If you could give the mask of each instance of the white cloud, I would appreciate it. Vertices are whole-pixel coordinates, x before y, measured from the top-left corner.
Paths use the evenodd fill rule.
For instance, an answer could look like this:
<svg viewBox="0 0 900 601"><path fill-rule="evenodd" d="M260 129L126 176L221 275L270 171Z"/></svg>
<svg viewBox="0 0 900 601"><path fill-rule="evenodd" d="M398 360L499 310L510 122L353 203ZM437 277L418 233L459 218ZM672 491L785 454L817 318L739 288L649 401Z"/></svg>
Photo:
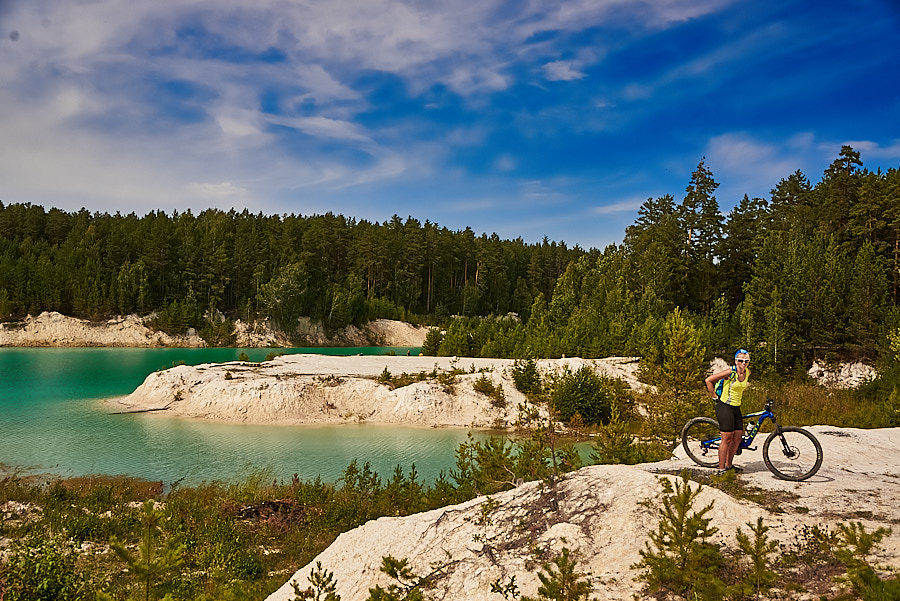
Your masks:
<svg viewBox="0 0 900 601"><path fill-rule="evenodd" d="M311 136L341 140L371 143L372 141L362 130L362 128L351 122L319 117L284 117L272 115L264 115L264 119L271 123L293 128Z"/></svg>
<svg viewBox="0 0 900 601"><path fill-rule="evenodd" d="M563 55L554 36L612 23L636 29L660 27L718 9L720 0L666 0L636 4L631 0L570 0L554 5L532 0L512 6L503 0L474 3L385 0L304 1L264 0L159 0L149 3L108 0L101 2L22 1L3 4L3 20L19 32L19 40L0 39L0 175L3 199L98 207L98 203L146 209L182 206L208 199L249 201L319 186L324 190L409 177L410 171L454 179L464 167L442 164L453 147L485 144L492 134L478 120L448 127L426 141L416 139L415 125L362 125L359 114L376 112L363 81L372 74L393 75L412 96L443 85L472 102L515 86L514 76L541 64L548 80L573 81L606 55L600 46ZM533 182L520 189L515 201L543 206L568 201L559 182ZM197 93L163 99L171 82L183 82ZM502 154L493 166L502 173L517 169L514 158ZM285 139L274 125L295 129L311 139ZM263 53L278 54L280 62L251 61L248 57ZM280 104L263 108L261 96L270 91ZM541 43L530 43L532 35L552 31ZM369 155L364 168L358 166L358 151ZM323 147L352 151L330 154ZM574 56L576 60L551 60L559 56ZM178 111L166 112L170 102Z"/></svg>
<svg viewBox="0 0 900 601"><path fill-rule="evenodd" d="M596 215L606 215L615 213L630 212L637 211L643 203L645 199L630 199L606 205L597 206L593 208L591 212Z"/></svg>
<svg viewBox="0 0 900 601"><path fill-rule="evenodd" d="M476 64L455 67L445 81L450 88L463 95L471 95L486 92L494 92L504 90L510 85L505 77L495 70Z"/></svg>
<svg viewBox="0 0 900 601"><path fill-rule="evenodd" d="M224 110L215 117L216 122L226 137L234 137L243 138L262 135L262 129L259 115L256 111L233 110Z"/></svg>
<svg viewBox="0 0 900 601"><path fill-rule="evenodd" d="M777 146L761 142L743 133L729 133L712 138L707 145L706 155L710 166L722 171L723 175L745 179L757 178L762 179L781 178L791 173L796 162L794 157L785 155L782 149Z"/></svg>
<svg viewBox="0 0 900 601"><path fill-rule="evenodd" d="M538 202L542 204L550 200L550 204L555 204L559 201L563 201L565 198L564 194L560 191L560 186L552 182L548 182L540 180L531 180L521 183L521 195L524 200L531 202Z"/></svg>
<svg viewBox="0 0 900 601"><path fill-rule="evenodd" d="M809 170L822 162L822 152L812 144L808 134L799 134L780 144L773 144L759 140L744 132L731 132L710 139L705 150L706 162L720 186L716 194L723 209L738 202L744 195L766 198L779 181L799 169L809 176Z"/></svg>
<svg viewBox="0 0 900 601"><path fill-rule="evenodd" d="M554 81L570 81L584 78L586 75L580 71L578 65L572 61L553 61L542 66L547 80Z"/></svg>

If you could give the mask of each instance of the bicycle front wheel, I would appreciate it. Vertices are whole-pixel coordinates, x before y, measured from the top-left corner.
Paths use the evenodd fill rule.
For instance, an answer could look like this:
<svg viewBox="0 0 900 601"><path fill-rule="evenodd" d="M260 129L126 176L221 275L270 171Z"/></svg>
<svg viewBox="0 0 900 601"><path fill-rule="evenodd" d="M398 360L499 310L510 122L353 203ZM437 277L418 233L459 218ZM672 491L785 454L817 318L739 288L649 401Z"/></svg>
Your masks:
<svg viewBox="0 0 900 601"><path fill-rule="evenodd" d="M766 467L778 478L791 481L800 481L808 479L818 471L823 461L823 453L820 443L810 432L802 428L786 426L776 429L765 441L762 452Z"/></svg>
<svg viewBox="0 0 900 601"><path fill-rule="evenodd" d="M684 427L681 434L681 441L687 455L697 464L706 467L718 467L718 450L721 439L718 422L710 418L704 417L698 417L689 421Z"/></svg>

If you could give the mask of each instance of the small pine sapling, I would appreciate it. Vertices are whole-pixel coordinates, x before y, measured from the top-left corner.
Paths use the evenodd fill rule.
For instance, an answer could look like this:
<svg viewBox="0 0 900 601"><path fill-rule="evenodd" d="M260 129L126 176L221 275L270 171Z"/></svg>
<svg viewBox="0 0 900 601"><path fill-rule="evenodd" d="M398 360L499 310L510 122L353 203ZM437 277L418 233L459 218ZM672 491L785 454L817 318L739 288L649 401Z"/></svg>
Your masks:
<svg viewBox="0 0 900 601"><path fill-rule="evenodd" d="M114 537L110 538L110 546L119 558L127 564L127 571L143 582L145 590L145 601L150 601L153 584L158 578L179 568L183 561L184 545L168 544L164 547L158 549L158 542L163 536L161 525L164 513L156 508L154 500L148 499L143 506L143 514L141 518L142 538L139 544L139 554L135 555L126 548L125 544Z"/></svg>
<svg viewBox="0 0 900 601"><path fill-rule="evenodd" d="M752 565L750 576L754 583L757 596L766 591L776 580L778 575L768 567L768 556L778 548L778 541L769 539L766 532L770 529L763 525L763 517L758 517L755 527L751 522L746 523L754 535L753 540L738 527L736 536L740 550L751 559Z"/></svg>
<svg viewBox="0 0 900 601"><path fill-rule="evenodd" d="M712 519L706 516L713 507L712 502L698 511L693 511L693 506L703 487L691 488L687 475L683 475L681 482L676 481L674 491L669 480L662 480L665 493L658 530L650 533L650 541L640 553L642 560L631 567L644 570L637 578L646 582L651 592L671 592L687 598L708 599L720 599L725 586L718 574L724 561L719 548L708 540L719 530L710 525Z"/></svg>
<svg viewBox="0 0 900 601"><path fill-rule="evenodd" d="M294 601L302 601L306 600L317 601L340 601L341 597L336 592L336 583L333 577L333 573L323 569L320 561L317 561L315 568L313 568L307 578L311 585L309 588L301 591L297 581L291 581L295 596Z"/></svg>
<svg viewBox="0 0 900 601"><path fill-rule="evenodd" d="M433 588L430 580L426 577L421 577L413 573L408 564L408 559L397 559L391 556L383 556L381 570L397 582L392 583L385 589L378 585L369 589L370 594L367 601L425 601L423 590Z"/></svg>
<svg viewBox="0 0 900 601"><path fill-rule="evenodd" d="M597 437L592 445L591 460L597 464L627 464L632 463L631 459L635 455L634 448L634 438L630 430L628 421L622 418L619 403L614 403L611 408L610 418L608 422L599 427Z"/></svg>
<svg viewBox="0 0 900 601"><path fill-rule="evenodd" d="M538 587L538 598L523 596L520 601L537 601L541 600L556 601L578 601L586 598L592 589L591 581L581 578L585 575L576 571L577 561L572 557L569 548L563 548L561 554L554 558L551 563L543 563L543 571L538 576L542 584Z"/></svg>
<svg viewBox="0 0 900 601"><path fill-rule="evenodd" d="M885 537L892 534L892 529L880 527L872 532L867 532L861 522L852 522L848 524L838 524L837 545L834 551L835 557L848 568L845 580L850 583L856 596L863 601L883 601L900 599L900 580L882 580L865 559Z"/></svg>

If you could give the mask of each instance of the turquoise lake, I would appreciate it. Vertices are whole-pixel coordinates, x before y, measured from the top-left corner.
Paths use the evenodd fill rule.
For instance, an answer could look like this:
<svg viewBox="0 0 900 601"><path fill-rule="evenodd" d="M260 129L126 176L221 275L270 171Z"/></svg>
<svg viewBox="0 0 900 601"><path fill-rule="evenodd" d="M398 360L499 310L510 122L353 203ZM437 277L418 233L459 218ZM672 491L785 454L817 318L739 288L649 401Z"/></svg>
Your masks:
<svg viewBox="0 0 900 601"><path fill-rule="evenodd" d="M467 438L467 430L365 425L315 426L271 426L211 423L143 414L113 415L102 405L102 399L128 395L152 372L182 361L191 365L236 360L242 351L253 361L261 361L273 349L224 349L0 348L0 462L4 470L27 474L46 473L65 477L95 474L125 475L169 483L182 480L187 484L218 480L235 482L258 470L267 470L273 479L288 481L295 472L303 479L337 480L351 461L368 462L386 480L398 464L407 472L414 463L421 478L429 482L454 465L456 447ZM277 349L286 353L310 352L345 355L361 354L407 353L405 348Z"/></svg>

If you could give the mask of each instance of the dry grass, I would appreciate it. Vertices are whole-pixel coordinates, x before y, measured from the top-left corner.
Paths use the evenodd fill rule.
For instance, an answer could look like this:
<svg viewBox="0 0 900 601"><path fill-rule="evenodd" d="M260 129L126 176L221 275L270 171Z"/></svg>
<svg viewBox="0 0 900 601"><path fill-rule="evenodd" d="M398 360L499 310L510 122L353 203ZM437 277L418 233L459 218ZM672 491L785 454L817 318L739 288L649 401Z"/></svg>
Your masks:
<svg viewBox="0 0 900 601"><path fill-rule="evenodd" d="M891 427L897 425L899 405L896 398L870 398L863 391L830 389L818 385L803 383L773 384L764 382L756 385L748 391L743 408L745 413L761 410L767 398L775 399L774 411L780 423L793 426L830 425L837 427L853 427L864 428Z"/></svg>

